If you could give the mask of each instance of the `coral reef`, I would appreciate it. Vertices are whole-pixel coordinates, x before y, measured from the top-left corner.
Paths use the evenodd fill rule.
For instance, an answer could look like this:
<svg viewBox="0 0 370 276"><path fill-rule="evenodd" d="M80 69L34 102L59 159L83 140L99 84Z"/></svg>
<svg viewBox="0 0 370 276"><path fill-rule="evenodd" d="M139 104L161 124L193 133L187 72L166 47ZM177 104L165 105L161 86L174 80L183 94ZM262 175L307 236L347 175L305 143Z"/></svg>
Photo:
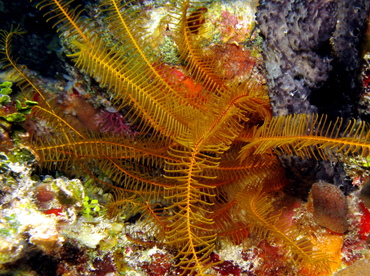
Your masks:
<svg viewBox="0 0 370 276"><path fill-rule="evenodd" d="M31 166L33 161L29 161L11 162L8 158L4 158L6 162L6 171L0 175L1 187L0 230L0 272L15 275L113 275L117 270L118 261L114 261L114 257L111 252L125 252L127 248L134 246L132 242L128 241L122 233L125 224L110 220L104 216L104 212L89 213L86 208L99 207L100 203L85 205L87 195L89 188L83 186L80 180L75 179L69 180L64 177L54 178L50 176L44 176L42 180L35 180ZM132 268L125 268L129 272Z"/></svg>
<svg viewBox="0 0 370 276"><path fill-rule="evenodd" d="M102 12L94 5L86 5L86 11L70 10L66 1L47 1L40 5L45 11L51 7L57 11L61 41L68 56L76 61L75 67L65 64L68 74L57 80L46 79L16 64L10 53L11 37L19 33L18 29L2 33L4 61L10 62L14 69L0 74L6 81L21 73L23 95L33 98L30 107L19 102L17 109L15 96L6 97L5 117L17 110L33 111L24 125L22 121L7 122L1 137L5 137L0 148L0 272L25 275L328 275L363 258L370 258L366 242L370 232L368 208L361 202L359 192L350 193L364 186L361 197L364 198L368 172L363 158L368 158L368 123L352 121L327 123L325 116L307 115L271 118L270 107L263 85L266 81L261 73L260 40L254 29L257 1L222 1L188 3L181 0L174 12L166 1L132 1L129 5L114 8L118 1L103 2L110 6ZM260 27L268 44L271 33L289 49L285 52L297 61L291 65L282 54L286 48L274 55L265 44L268 83L274 94L281 83L289 84L285 91L298 87L300 91L288 99L273 98L275 113L311 113L318 109L306 100L313 89L320 89L330 76L330 54L323 55L321 45L326 49L330 37L335 35L337 50L348 38L336 24L337 9L348 9L331 1L291 1L278 12L294 25L292 28L281 28L289 33L289 36L275 33L264 14L266 7L280 1L265 1L260 10ZM308 163L321 166L314 158L328 159L328 166L336 160L348 163L347 172L360 180L348 184L314 184L308 202L300 189L303 183L291 193L276 155L300 155L303 158L313 158ZM328 181L344 177L344 169L331 169L323 173L307 168L307 176L295 180L308 183L305 191L318 179ZM360 63L355 55L345 70L356 75ZM279 68L270 59L281 59L287 63ZM272 66L283 74L274 79ZM180 22L172 26L168 14ZM313 15L316 23L311 26L308 17ZM361 39L358 37L349 38L357 45ZM346 124L347 128L342 134L337 129ZM295 110L295 99L303 110ZM282 23L272 15L273 24ZM36 172L35 163L43 165ZM354 19L344 23L352 26ZM309 7L315 6L317 15Z"/></svg>

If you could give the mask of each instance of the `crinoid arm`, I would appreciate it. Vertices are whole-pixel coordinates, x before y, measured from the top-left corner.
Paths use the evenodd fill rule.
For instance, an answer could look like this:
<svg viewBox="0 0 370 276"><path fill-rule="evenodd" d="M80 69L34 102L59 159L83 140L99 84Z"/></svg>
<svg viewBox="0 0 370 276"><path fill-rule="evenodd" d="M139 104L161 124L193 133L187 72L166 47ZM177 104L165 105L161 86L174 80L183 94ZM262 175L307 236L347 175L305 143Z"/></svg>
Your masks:
<svg viewBox="0 0 370 276"><path fill-rule="evenodd" d="M253 232L258 234L261 238L272 239L277 238L287 250L287 254L290 256L290 260L294 260L298 266L304 264L313 273L327 272L330 271L329 263L331 259L331 257L323 252L313 249L313 244L308 236L304 233L298 233L288 223L281 219L281 213L274 210L271 199L268 194L262 191L255 193L249 192L238 194L238 203L240 208L245 211L249 219L249 225L253 230Z"/></svg>
<svg viewBox="0 0 370 276"><path fill-rule="evenodd" d="M362 158L367 158L370 154L370 130L368 122L352 120L343 125L343 119L339 118L334 122L328 122L325 115L318 115L296 114L287 116L275 117L270 120L266 120L262 126L255 127L252 136L243 141L247 143L242 149L240 153L240 158L244 159L251 154L257 155L264 154L270 150L272 150L277 154L297 155L306 158L312 158L316 159L346 161L349 157L354 156Z"/></svg>

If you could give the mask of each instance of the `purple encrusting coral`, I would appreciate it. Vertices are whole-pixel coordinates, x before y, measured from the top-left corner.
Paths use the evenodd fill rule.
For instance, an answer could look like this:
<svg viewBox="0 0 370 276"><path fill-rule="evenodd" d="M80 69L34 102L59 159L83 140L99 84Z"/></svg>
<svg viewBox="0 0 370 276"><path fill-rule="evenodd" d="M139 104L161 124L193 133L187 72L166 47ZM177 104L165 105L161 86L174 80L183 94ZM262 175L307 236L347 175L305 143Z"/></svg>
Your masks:
<svg viewBox="0 0 370 276"><path fill-rule="evenodd" d="M274 115L285 115L295 113L324 113L333 118L340 116L346 118L357 116L357 104L361 87L359 80L361 47L366 27L366 23L370 2L365 0L341 0L335 1L315 0L299 1L283 0L273 0L271 1L262 1L257 14L257 19L261 33L264 38L263 47L269 89Z"/></svg>
<svg viewBox="0 0 370 276"><path fill-rule="evenodd" d="M121 136L123 135L131 137L131 138L135 136L137 133L132 127L125 119L122 115L121 113L117 112L101 111L95 115L95 123L97 127L100 127L99 131L102 133L117 135Z"/></svg>
<svg viewBox="0 0 370 276"><path fill-rule="evenodd" d="M272 0L261 1L256 18L260 32L264 39L263 44L263 53L265 64L270 98L274 116L278 116L296 113L313 113L326 114L328 118L334 120L339 116L345 119L356 118L359 96L362 88L359 79L361 60L360 56L370 2L365 0L340 0L336 1L316 0ZM341 164L336 164L332 162L305 160L295 157L287 158L280 158L292 187L287 189L295 196L307 199L309 188L316 179L333 183L347 194L354 190Z"/></svg>

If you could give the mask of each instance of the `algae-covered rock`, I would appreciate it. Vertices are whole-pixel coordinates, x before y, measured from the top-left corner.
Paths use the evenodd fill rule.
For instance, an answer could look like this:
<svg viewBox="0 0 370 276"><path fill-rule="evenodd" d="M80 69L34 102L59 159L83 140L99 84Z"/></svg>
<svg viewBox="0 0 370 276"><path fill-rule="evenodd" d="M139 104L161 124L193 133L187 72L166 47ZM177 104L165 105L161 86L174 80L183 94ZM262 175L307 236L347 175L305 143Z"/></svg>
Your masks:
<svg viewBox="0 0 370 276"><path fill-rule="evenodd" d="M370 274L370 259L364 259L358 261L352 265L336 273L335 272L335 276L355 276L353 275L369 276Z"/></svg>

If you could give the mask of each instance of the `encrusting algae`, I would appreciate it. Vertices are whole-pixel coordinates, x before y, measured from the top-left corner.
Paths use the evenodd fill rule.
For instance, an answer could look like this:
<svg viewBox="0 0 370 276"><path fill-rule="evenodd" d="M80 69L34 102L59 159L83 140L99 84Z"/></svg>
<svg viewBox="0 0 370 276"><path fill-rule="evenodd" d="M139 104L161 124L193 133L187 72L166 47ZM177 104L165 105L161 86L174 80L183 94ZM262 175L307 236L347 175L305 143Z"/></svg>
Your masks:
<svg viewBox="0 0 370 276"><path fill-rule="evenodd" d="M65 65L69 75L57 80L47 80L18 63L12 41L23 33L18 27L1 32L2 56L5 71L0 75L3 81L11 80L19 85L19 95L11 93L0 105L2 137L1 173L0 214L0 272L27 275L324 275L332 275L341 268L370 257L366 239L370 231L364 228L365 207L361 202L358 191L346 196L333 184L320 182L313 185L308 199L296 197L284 189L288 182L278 156L294 155L304 159L323 160L348 164L348 173L360 179L356 184L360 188L368 177L366 162L370 154L369 126L368 122L347 118L330 121L327 116L319 114L296 114L285 116L273 116L263 71L261 40L253 18L259 4L255 1L213 1L183 1L170 2L104 0L81 9L73 1L48 0L36 2L50 24L55 24L68 60ZM17 113L22 114L17 121L6 121L7 115Z"/></svg>

